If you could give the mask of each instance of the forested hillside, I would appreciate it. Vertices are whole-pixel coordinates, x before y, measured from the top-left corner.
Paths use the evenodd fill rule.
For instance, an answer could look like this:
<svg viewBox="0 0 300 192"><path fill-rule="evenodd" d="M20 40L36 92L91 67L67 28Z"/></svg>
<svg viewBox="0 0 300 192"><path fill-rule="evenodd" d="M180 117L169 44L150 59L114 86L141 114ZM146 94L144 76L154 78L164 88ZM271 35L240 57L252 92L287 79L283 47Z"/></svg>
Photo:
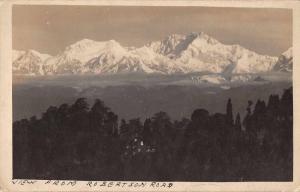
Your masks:
<svg viewBox="0 0 300 192"><path fill-rule="evenodd" d="M270 95L268 101L248 101L247 114L242 120L238 113L235 118L232 111L234 107L230 98L224 105L224 113L210 114L206 109L195 109L191 116L178 121L172 121L166 112L159 112L148 118L143 122L138 118L127 121L121 119L103 103L100 99L96 99L93 105L89 106L85 98L80 98L71 105L50 106L41 118L22 119L13 123L13 177L25 179L69 179L92 180L124 180L179 181L292 181L293 171L293 96L292 87L285 90L282 95Z"/></svg>

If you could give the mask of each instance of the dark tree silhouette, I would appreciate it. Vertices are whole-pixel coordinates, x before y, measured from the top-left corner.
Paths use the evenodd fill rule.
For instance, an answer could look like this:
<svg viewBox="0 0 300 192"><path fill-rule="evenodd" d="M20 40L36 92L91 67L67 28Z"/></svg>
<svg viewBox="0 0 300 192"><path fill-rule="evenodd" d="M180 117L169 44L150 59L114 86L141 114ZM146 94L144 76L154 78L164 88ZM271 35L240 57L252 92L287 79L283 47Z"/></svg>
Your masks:
<svg viewBox="0 0 300 192"><path fill-rule="evenodd" d="M241 120L240 115L241 114L237 113L235 121L235 126L237 130L237 131L241 131L241 127L242 129L241 124Z"/></svg>
<svg viewBox="0 0 300 192"><path fill-rule="evenodd" d="M78 98L73 105L63 104L58 107L50 106L40 118L34 117L13 122L13 178L26 179L69 179L92 180L129 180L174 181L291 181L293 173L293 94L292 87L283 91L282 96L276 95L270 95L268 102L259 99L252 110L253 102L249 101L246 108L247 113L243 120L238 112L234 121L231 99L228 99L225 113L210 114L206 109L196 109L189 118L184 118L173 122L166 112L159 112L148 118L143 122L138 118L127 121L123 119L118 122L118 116L107 107L102 100L96 99L94 103L90 109L85 98Z"/></svg>
<svg viewBox="0 0 300 192"><path fill-rule="evenodd" d="M227 120L229 124L229 125L233 125L233 117L232 106L231 99L229 98L227 103L226 112Z"/></svg>

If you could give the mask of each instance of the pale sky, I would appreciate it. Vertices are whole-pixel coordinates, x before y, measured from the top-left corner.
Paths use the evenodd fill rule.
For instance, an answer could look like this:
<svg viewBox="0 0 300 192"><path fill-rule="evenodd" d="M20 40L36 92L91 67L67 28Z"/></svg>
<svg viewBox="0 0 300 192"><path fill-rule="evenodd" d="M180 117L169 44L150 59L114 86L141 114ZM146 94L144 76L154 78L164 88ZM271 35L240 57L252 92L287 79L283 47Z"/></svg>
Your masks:
<svg viewBox="0 0 300 192"><path fill-rule="evenodd" d="M179 34L187 34L191 32L204 32L225 44L239 44L249 49L262 54L277 56L292 46L292 11L287 9L229 8L185 7L131 7L109 6L66 6L58 5L54 6L28 5L14 5L13 10L13 48L20 50L34 49L43 53L48 53L53 55L63 50L66 46L84 38L100 41L104 41L113 39L119 42L124 46L134 46L138 47L143 45L150 41L162 39L168 35L176 33Z"/></svg>

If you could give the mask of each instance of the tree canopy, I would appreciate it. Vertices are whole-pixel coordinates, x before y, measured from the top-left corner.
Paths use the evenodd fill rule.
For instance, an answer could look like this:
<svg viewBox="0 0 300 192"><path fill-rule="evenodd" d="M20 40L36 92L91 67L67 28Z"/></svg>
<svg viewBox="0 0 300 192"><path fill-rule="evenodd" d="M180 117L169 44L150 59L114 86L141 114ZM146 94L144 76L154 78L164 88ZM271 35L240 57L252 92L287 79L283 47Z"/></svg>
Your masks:
<svg viewBox="0 0 300 192"><path fill-rule="evenodd" d="M63 104L57 107L51 105L40 118L34 117L13 122L13 177L23 179L70 179L93 180L140 180L163 181L292 181L293 159L293 96L292 87L285 90L281 97L277 95L270 95L268 101L257 100L254 106L252 100L245 105L246 114L242 121L240 113L235 114L234 118L232 101L229 97L226 107L225 113L210 114L206 109L195 109L190 118L184 118L179 121L172 121L167 113L161 111L144 120L138 118L127 120L119 119L117 115L98 98L90 108L85 98L78 98L73 105Z"/></svg>

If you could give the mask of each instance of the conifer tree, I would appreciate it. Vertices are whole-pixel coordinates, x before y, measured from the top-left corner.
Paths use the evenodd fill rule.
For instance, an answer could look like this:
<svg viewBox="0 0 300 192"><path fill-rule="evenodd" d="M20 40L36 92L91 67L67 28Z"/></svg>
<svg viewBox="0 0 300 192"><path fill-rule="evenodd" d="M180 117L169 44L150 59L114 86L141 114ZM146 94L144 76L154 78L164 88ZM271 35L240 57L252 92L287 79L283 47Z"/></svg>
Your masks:
<svg viewBox="0 0 300 192"><path fill-rule="evenodd" d="M226 112L227 120L229 125L233 125L233 117L232 106L231 99L229 98L227 103Z"/></svg>
<svg viewBox="0 0 300 192"><path fill-rule="evenodd" d="M238 131L241 131L241 122L240 115L241 114L237 113L235 121L235 126Z"/></svg>
<svg viewBox="0 0 300 192"><path fill-rule="evenodd" d="M145 143L148 144L150 143L151 137L152 136L151 133L151 119L146 119L144 123L144 127L142 132L142 136Z"/></svg>

